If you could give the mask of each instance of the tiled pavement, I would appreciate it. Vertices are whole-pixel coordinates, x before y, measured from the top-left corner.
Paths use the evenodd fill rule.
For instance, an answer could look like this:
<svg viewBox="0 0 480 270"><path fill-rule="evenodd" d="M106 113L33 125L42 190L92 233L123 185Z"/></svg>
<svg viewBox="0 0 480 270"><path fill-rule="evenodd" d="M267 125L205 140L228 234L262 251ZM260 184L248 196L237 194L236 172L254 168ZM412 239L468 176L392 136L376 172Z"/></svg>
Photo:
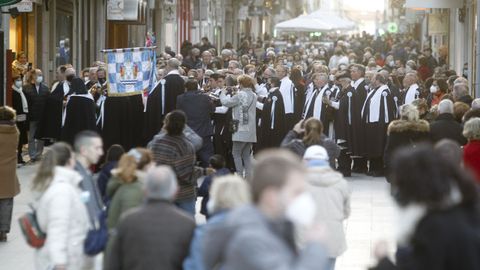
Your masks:
<svg viewBox="0 0 480 270"><path fill-rule="evenodd" d="M373 178L356 175L348 179L352 192L352 209L351 216L345 224L347 236L348 249L345 254L340 257L337 262L336 270L352 270L367 269L368 265L373 261L373 250L376 242L381 239L387 240L390 246L393 251L394 213L393 205L388 194L388 186L383 178ZM36 170L37 166L26 166L19 169L18 173L21 184L22 192L15 198L14 205L14 212L12 230L7 243L0 243L0 269L4 270L16 269L27 270L34 269L33 264L34 253L32 249L28 247L23 238L17 224L17 220L20 215L28 210L28 204L31 200L33 196L30 190L31 181ZM197 222L203 222L203 218L197 216Z"/></svg>

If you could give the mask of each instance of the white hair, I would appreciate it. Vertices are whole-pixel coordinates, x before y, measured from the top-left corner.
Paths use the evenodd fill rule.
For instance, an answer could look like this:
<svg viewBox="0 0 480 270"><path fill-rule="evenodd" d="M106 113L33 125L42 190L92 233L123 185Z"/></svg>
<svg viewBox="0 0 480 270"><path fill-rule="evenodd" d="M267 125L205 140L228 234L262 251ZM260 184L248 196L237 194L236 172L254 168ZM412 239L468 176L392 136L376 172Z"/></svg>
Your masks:
<svg viewBox="0 0 480 270"><path fill-rule="evenodd" d="M147 173L145 185L145 191L147 199L166 200L173 201L178 188L177 179L172 169L168 166L158 166L150 169Z"/></svg>
<svg viewBox="0 0 480 270"><path fill-rule="evenodd" d="M473 100L471 106L472 109L480 109L480 98L477 98Z"/></svg>
<svg viewBox="0 0 480 270"><path fill-rule="evenodd" d="M409 104L405 104L400 107L400 113L401 117L403 120L412 121L418 121L419 119L419 112L416 106Z"/></svg>
<svg viewBox="0 0 480 270"><path fill-rule="evenodd" d="M480 140L480 118L475 117L467 121L464 126L463 132L463 136L468 139L471 140Z"/></svg>
<svg viewBox="0 0 480 270"><path fill-rule="evenodd" d="M454 105L452 101L448 99L445 99L440 102L438 106L438 110L439 114L447 113L452 114L453 114L454 110Z"/></svg>

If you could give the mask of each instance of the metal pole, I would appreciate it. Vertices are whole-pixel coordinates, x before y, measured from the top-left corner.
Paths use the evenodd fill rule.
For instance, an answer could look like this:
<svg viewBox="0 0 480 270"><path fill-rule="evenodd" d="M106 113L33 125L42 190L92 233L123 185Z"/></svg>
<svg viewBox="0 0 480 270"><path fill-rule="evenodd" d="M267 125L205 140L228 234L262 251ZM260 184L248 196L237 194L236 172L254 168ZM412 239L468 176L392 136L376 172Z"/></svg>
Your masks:
<svg viewBox="0 0 480 270"><path fill-rule="evenodd" d="M475 97L480 97L480 81L479 83L480 77L480 70L479 66L480 62L480 33L479 35L478 31L480 28L480 0L476 0L476 18L477 16L476 23L477 21L476 28L476 51L475 72Z"/></svg>

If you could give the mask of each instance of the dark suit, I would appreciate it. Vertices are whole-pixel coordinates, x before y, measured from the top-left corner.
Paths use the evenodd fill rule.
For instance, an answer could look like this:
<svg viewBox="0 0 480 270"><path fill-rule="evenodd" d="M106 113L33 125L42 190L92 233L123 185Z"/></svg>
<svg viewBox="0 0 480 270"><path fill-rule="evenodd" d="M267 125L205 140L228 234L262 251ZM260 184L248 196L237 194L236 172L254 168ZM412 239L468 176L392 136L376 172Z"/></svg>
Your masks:
<svg viewBox="0 0 480 270"><path fill-rule="evenodd" d="M180 75L176 74L170 74L165 77L165 98L164 105L165 107L162 113L162 85L159 83L151 93L148 97L147 103L147 107L145 115L145 122L144 141L145 143L151 141L154 135L155 135L159 132L163 125L164 116L176 108L177 95L178 96L184 93L184 81Z"/></svg>
<svg viewBox="0 0 480 270"><path fill-rule="evenodd" d="M214 134L211 116L215 111L215 105L207 95L203 94L199 91L188 91L177 97L177 109L184 111L187 117L187 123L203 140L203 144L201 149L197 153L201 162L203 167L207 167L209 158L213 155L213 150L212 135Z"/></svg>
<svg viewBox="0 0 480 270"><path fill-rule="evenodd" d="M50 92L47 86L41 83L38 90L34 84L29 84L24 87L23 91L27 99L29 112L28 113L28 120L32 122L33 121L39 121L43 113L45 104L48 96L49 96Z"/></svg>
<svg viewBox="0 0 480 270"><path fill-rule="evenodd" d="M106 270L148 270L152 269L179 270L183 269L182 265L184 260L188 254L191 241L195 227L195 222L192 218L172 204L165 201L150 201L138 208L133 209L126 214L117 227L117 233L113 236L111 249L107 251Z"/></svg>

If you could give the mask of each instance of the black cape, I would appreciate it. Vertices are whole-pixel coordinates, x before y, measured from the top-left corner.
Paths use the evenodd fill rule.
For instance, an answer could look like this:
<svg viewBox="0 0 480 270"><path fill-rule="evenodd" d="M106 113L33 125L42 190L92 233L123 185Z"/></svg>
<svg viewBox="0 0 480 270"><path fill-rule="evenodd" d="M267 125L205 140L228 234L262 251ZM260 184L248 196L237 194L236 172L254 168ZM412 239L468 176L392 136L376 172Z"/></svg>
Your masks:
<svg viewBox="0 0 480 270"><path fill-rule="evenodd" d="M136 95L107 97L104 102L103 127L100 122L99 124L102 128L101 133L104 143L104 148L107 149L114 144L120 144L127 150L134 147L147 145L142 136L144 116L144 107L141 93Z"/></svg>
<svg viewBox="0 0 480 270"><path fill-rule="evenodd" d="M86 96L72 95L69 100L66 107L65 112L66 113L64 125L62 129L61 136L62 141L64 141L73 145L74 139L76 135L80 132L85 130L89 130L96 131L95 104L93 100Z"/></svg>
<svg viewBox="0 0 480 270"><path fill-rule="evenodd" d="M145 145L147 143L159 132L163 125L164 116L176 108L176 101L178 96L184 93L184 81L180 75L176 74L172 74L165 76L165 106L164 113L162 113L162 98L161 94L162 86L160 82L150 94L147 101L147 106L145 115L144 138Z"/></svg>
<svg viewBox="0 0 480 270"><path fill-rule="evenodd" d="M261 113L260 137L261 139L258 145L258 150L276 147L279 147L283 139L288 131L286 124L284 102L280 91L277 88L274 92L270 92L264 104L263 109ZM275 103L274 121L274 125L272 130L272 108L274 96L277 99Z"/></svg>
<svg viewBox="0 0 480 270"><path fill-rule="evenodd" d="M346 141L346 145L350 154L354 145L352 145L353 139L353 103L354 105L353 97L355 89L350 86L348 88L342 89L338 96L339 104L339 108L335 116L334 126L335 130L336 139Z"/></svg>
<svg viewBox="0 0 480 270"><path fill-rule="evenodd" d="M61 137L62 121L63 105L64 97L63 82L59 82L56 87L53 91L48 97L45 105L44 112L41 119L40 119L38 128L36 134L36 139L52 139L57 142Z"/></svg>
<svg viewBox="0 0 480 270"><path fill-rule="evenodd" d="M369 123L368 120L370 113L369 107L370 101L375 94L380 89L376 88L367 99L365 103L365 107L364 114L362 118L363 123L365 123L365 126L363 130L364 141L361 146L363 147L362 152L362 156L368 158L376 158L383 157L386 144L387 136L387 129L390 122L394 120L395 107L392 95L388 89L383 90L381 99L380 103L379 118L379 122ZM385 121L385 105L388 115L388 122Z"/></svg>
<svg viewBox="0 0 480 270"><path fill-rule="evenodd" d="M361 111L366 99L368 91L367 92L365 80L361 83L360 83L356 90L353 91L352 106L352 126L353 130L352 139L352 149L353 155L358 156L362 156L362 144L364 140L363 134L362 130L364 129L365 125L361 118Z"/></svg>

